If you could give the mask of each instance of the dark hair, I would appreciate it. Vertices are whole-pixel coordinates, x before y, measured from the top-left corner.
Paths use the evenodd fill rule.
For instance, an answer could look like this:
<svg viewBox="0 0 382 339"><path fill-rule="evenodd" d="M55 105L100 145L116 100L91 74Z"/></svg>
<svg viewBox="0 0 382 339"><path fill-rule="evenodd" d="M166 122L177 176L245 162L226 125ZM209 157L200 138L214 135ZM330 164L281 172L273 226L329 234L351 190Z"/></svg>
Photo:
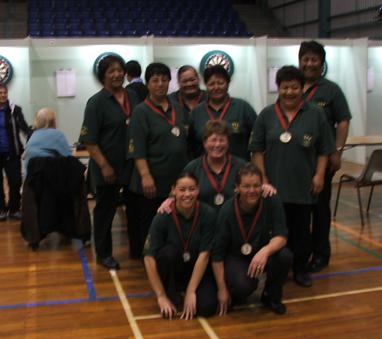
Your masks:
<svg viewBox="0 0 382 339"><path fill-rule="evenodd" d="M229 140L230 134L227 123L223 120L209 120L204 126L203 130L203 134L202 138L203 142L206 140L213 134L225 135Z"/></svg>
<svg viewBox="0 0 382 339"><path fill-rule="evenodd" d="M8 88L7 87L4 83L0 83L0 88L4 88L8 93Z"/></svg>
<svg viewBox="0 0 382 339"><path fill-rule="evenodd" d="M97 76L97 77L101 83L103 83L105 75L106 72L111 65L115 63L119 63L124 72L126 72L125 68L125 64L124 60L120 57L115 55L108 55L101 60L98 65Z"/></svg>
<svg viewBox="0 0 382 339"><path fill-rule="evenodd" d="M170 68L166 65L162 63L156 62L155 62L148 65L145 72L145 80L147 85L149 81L154 75L160 75L167 76L170 81L171 79L171 73Z"/></svg>
<svg viewBox="0 0 382 339"><path fill-rule="evenodd" d="M252 163L250 162L248 162L237 171L235 178L235 183L238 187L239 186L241 182L241 178L246 175L255 175L259 177L261 181L262 184L263 180L263 176L262 173L258 167Z"/></svg>
<svg viewBox="0 0 382 339"><path fill-rule="evenodd" d="M278 70L276 74L276 83L279 88L282 81L289 81L296 80L300 83L302 88L304 88L303 87L305 83L305 79L304 75L299 69L294 66L284 66Z"/></svg>
<svg viewBox="0 0 382 339"><path fill-rule="evenodd" d="M189 178L195 181L196 185L200 184L199 183L198 179L195 175L194 173L188 171L184 171L180 173L176 178L173 185L174 186L176 185L178 181L184 178Z"/></svg>
<svg viewBox="0 0 382 339"><path fill-rule="evenodd" d="M180 79L181 75L185 72L189 70L192 70L194 72L197 77L199 77L198 73L194 67L190 65L185 65L181 66L178 70L177 75L178 82Z"/></svg>
<svg viewBox="0 0 382 339"><path fill-rule="evenodd" d="M141 76L142 70L140 65L138 61L134 60L131 60L127 62L125 66L127 75L132 77L136 77L137 78Z"/></svg>
<svg viewBox="0 0 382 339"><path fill-rule="evenodd" d="M219 76L225 79L229 84L230 80L230 76L228 72L223 66L219 65L214 65L206 68L203 75L205 84L207 84L207 83L212 76L215 75Z"/></svg>
<svg viewBox="0 0 382 339"><path fill-rule="evenodd" d="M310 41L305 41L301 43L298 56L300 60L304 55L308 53L312 53L318 55L320 58L323 66L326 56L325 48L324 50L324 46L316 41L312 40Z"/></svg>

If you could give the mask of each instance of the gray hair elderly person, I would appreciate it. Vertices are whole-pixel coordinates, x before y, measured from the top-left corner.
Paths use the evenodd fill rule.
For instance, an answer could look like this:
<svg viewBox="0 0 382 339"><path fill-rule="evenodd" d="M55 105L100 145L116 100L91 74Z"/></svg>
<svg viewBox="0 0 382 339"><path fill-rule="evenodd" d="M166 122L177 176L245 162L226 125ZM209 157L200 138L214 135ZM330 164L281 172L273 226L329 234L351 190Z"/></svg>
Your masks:
<svg viewBox="0 0 382 339"><path fill-rule="evenodd" d="M39 110L36 114L34 122L34 131L27 143L24 157L25 163L25 168L27 168L30 159L36 157L65 156L71 156L71 150L68 142L64 134L60 131L56 129L56 114L54 110L46 107Z"/></svg>

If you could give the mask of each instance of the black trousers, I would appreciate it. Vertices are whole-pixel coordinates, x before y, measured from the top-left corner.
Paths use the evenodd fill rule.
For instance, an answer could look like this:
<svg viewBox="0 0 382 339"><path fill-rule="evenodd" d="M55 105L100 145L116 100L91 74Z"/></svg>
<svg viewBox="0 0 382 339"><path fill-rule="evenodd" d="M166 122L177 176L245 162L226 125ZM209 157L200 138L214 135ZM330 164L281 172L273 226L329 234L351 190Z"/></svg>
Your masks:
<svg viewBox="0 0 382 339"><path fill-rule="evenodd" d="M159 250L155 258L157 265L158 272L168 297L177 308L179 311L182 303L181 293L186 291L189 282L191 277L196 260L185 263L182 258L182 253L172 245L168 245ZM216 313L218 304L217 299L217 289L210 265L206 271L196 291L196 307L197 315L206 317L211 316Z"/></svg>
<svg viewBox="0 0 382 339"><path fill-rule="evenodd" d="M96 204L93 212L94 220L94 239L97 258L104 258L112 255L112 237L111 232L113 219L117 208L119 193L121 186L119 185L96 186L96 198L95 196Z"/></svg>
<svg viewBox="0 0 382 339"><path fill-rule="evenodd" d="M286 216L287 225L289 233L287 246L292 252L294 257L293 260L293 271L296 273L306 273L308 264L311 253L311 237L310 226L312 206L310 205L283 203Z"/></svg>
<svg viewBox="0 0 382 339"><path fill-rule="evenodd" d="M225 276L226 283L232 298L232 303L241 303L256 290L258 283L258 278L251 278L247 275L248 267L253 257L227 255L224 262ZM282 298L282 288L287 278L292 262L292 254L286 247L269 257L265 270L267 276L265 284L264 292L269 296L271 300L279 302Z"/></svg>
<svg viewBox="0 0 382 339"><path fill-rule="evenodd" d="M331 253L330 240L331 214L330 203L331 199L332 181L334 173L327 170L325 176L324 187L318 198L318 202L313 207L312 234L312 247L313 257L320 258L329 261Z"/></svg>
<svg viewBox="0 0 382 339"><path fill-rule="evenodd" d="M5 211L9 210L10 214L16 212L20 210L21 198L20 190L22 185L21 166L21 162L19 157L0 156L0 178L1 182L0 187L0 211ZM3 185L3 171L4 169L7 178L9 189L9 200L7 205L5 201L5 197Z"/></svg>
<svg viewBox="0 0 382 339"><path fill-rule="evenodd" d="M142 257L143 248L148 232L150 226L153 219L156 214L159 207L165 199L160 197L149 199L140 194L128 191L126 195L127 199L126 206L126 212L128 221L127 228L129 239L130 253L130 257L134 258L138 258Z"/></svg>

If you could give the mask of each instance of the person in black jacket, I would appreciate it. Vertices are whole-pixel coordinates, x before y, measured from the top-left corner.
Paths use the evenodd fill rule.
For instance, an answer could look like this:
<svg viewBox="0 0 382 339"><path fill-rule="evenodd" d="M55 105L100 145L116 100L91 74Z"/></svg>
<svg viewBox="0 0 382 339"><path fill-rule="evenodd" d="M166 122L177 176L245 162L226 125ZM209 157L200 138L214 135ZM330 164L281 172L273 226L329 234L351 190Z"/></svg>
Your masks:
<svg viewBox="0 0 382 339"><path fill-rule="evenodd" d="M22 182L21 169L21 156L23 152L23 146L20 139L20 131L28 138L31 134L31 130L28 126L24 118L21 107L9 102L8 97L8 90L5 84L0 84L0 221L6 221L7 215L12 219L21 219L20 204L20 190ZM3 169L5 172L9 187L9 194L8 205L6 204L3 186Z"/></svg>
<svg viewBox="0 0 382 339"><path fill-rule="evenodd" d="M135 91L138 97L140 102L144 101L147 96L148 92L147 86L143 83L141 76L142 71L139 62L135 60L131 60L127 62L125 66L127 79L129 83L126 87Z"/></svg>

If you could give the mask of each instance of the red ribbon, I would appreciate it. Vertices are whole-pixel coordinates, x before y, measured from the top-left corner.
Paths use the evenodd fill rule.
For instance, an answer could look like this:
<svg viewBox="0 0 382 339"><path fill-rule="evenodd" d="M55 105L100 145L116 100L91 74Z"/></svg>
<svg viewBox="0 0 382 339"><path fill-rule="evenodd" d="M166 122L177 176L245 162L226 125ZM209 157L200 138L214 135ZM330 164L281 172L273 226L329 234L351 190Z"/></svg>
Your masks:
<svg viewBox="0 0 382 339"><path fill-rule="evenodd" d="M203 162L203 168L207 175L207 177L210 183L213 188L217 193L221 193L223 190L225 186L228 179L228 175L229 175L232 164L231 165L232 156L228 154L228 157L224 174L223 173L223 178L220 184L217 182L207 163L207 156L205 155L202 160Z"/></svg>
<svg viewBox="0 0 382 339"><path fill-rule="evenodd" d="M290 119L289 123L287 123L282 113L281 107L279 102L276 103L275 108L276 113L279 121L282 127L285 131L287 131L292 123L295 119L304 102L302 100L297 109L293 114L291 119Z"/></svg>
<svg viewBox="0 0 382 339"><path fill-rule="evenodd" d="M313 87L308 95L305 100L308 102L310 102L312 99L318 88L318 85L317 85L313 86Z"/></svg>
<svg viewBox="0 0 382 339"><path fill-rule="evenodd" d="M178 94L178 98L180 105L185 107L185 102L184 104L183 98L180 92ZM200 93L197 99L197 103L199 104L202 98L203 93L200 90Z"/></svg>
<svg viewBox="0 0 382 339"><path fill-rule="evenodd" d="M244 241L244 243L248 243L248 241L252 234L255 228L256 223L257 223L262 211L263 207L263 199L260 200L260 204L256 213L256 214L253 219L248 232L245 236L244 226L239 207L238 200L236 197L234 200L234 205L235 209L236 219L238 223L241 235Z"/></svg>
<svg viewBox="0 0 382 339"><path fill-rule="evenodd" d="M153 111L164 118L170 125L174 127L175 126L176 118L176 112L174 106L172 105L171 115L171 119L170 119L160 110L156 107L155 107L151 101L146 98L144 101L147 106Z"/></svg>
<svg viewBox="0 0 382 339"><path fill-rule="evenodd" d="M228 99L228 100L224 106L222 111L220 115L217 120L223 120L224 117L231 103L232 99ZM205 108L210 118L210 120L215 120L215 119L211 111L209 110L208 103L206 103L205 106Z"/></svg>

